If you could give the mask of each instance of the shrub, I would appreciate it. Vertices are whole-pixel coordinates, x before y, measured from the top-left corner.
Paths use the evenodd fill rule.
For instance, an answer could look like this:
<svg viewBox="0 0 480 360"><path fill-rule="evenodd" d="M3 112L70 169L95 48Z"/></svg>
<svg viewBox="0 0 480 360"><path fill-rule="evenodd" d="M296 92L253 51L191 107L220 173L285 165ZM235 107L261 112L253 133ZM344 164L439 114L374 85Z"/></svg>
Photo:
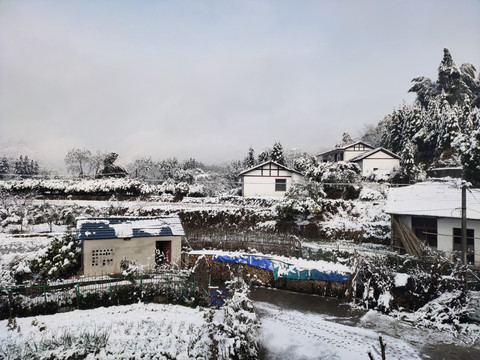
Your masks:
<svg viewBox="0 0 480 360"><path fill-rule="evenodd" d="M68 278L77 274L81 267L81 241L76 239L75 235L69 233L60 238L56 237L51 243L45 254L37 259L32 260L31 264L32 276L38 275L40 278L47 279L51 279Z"/></svg>

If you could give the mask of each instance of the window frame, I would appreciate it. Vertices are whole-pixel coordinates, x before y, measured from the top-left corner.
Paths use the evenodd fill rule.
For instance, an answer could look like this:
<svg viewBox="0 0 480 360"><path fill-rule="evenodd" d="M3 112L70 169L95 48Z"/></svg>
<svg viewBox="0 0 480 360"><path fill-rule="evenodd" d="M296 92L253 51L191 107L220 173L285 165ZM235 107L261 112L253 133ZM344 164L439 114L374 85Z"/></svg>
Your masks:
<svg viewBox="0 0 480 360"><path fill-rule="evenodd" d="M473 265L475 261L475 234L474 229L467 229L467 264ZM461 228L452 228L452 250L461 252Z"/></svg>
<svg viewBox="0 0 480 360"><path fill-rule="evenodd" d="M438 219L434 217L412 217L411 222L412 220L412 229L417 237L419 239L427 242L429 246L436 248L438 247Z"/></svg>
<svg viewBox="0 0 480 360"><path fill-rule="evenodd" d="M286 192L287 190L287 179L283 178L285 179L275 179L275 192Z"/></svg>

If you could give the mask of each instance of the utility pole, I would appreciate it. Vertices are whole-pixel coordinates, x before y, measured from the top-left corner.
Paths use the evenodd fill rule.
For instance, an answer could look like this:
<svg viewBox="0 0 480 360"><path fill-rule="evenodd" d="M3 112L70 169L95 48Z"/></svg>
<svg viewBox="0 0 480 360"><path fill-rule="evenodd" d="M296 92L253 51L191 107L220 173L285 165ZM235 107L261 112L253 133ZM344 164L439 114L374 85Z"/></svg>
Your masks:
<svg viewBox="0 0 480 360"><path fill-rule="evenodd" d="M466 214L466 190L467 186L464 182L464 184L462 184L462 196L461 213L462 217L461 222L461 244L462 262L465 266L467 263L467 235Z"/></svg>

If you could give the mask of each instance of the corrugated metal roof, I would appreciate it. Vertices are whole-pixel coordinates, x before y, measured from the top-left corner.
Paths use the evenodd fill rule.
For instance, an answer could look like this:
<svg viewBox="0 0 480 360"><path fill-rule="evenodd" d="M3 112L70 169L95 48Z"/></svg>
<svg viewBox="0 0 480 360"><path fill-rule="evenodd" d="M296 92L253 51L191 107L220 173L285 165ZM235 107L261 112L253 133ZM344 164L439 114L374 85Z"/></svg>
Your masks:
<svg viewBox="0 0 480 360"><path fill-rule="evenodd" d="M178 216L172 215L173 216L149 217L126 217L78 218L76 230L77 238L82 240L125 238L145 237L160 236L184 236L184 231Z"/></svg>

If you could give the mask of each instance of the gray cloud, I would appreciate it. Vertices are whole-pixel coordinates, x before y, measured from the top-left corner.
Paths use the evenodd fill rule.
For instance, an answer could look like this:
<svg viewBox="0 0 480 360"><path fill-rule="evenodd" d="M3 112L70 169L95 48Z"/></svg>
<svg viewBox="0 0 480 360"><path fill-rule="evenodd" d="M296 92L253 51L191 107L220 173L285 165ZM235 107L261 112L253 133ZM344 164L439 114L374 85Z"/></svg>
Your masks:
<svg viewBox="0 0 480 360"><path fill-rule="evenodd" d="M458 1L454 8L449 1L395 2L315 1L298 4L273 1L160 3L155 1L130 2L24 1L0 1L0 135L3 139L24 140L42 157L60 165L68 148L77 147L119 152L123 158L144 155L159 159L172 156L183 158L192 156L205 162L222 161L242 157L251 145L259 152L279 139L286 148L301 148L312 153L323 147L333 145L345 130L356 136L366 123L377 122L405 99L410 102L414 97L407 93L412 78L419 75L434 77L445 46L450 49L458 65L464 62L479 63L480 23L478 19L480 4L476 1Z"/></svg>

